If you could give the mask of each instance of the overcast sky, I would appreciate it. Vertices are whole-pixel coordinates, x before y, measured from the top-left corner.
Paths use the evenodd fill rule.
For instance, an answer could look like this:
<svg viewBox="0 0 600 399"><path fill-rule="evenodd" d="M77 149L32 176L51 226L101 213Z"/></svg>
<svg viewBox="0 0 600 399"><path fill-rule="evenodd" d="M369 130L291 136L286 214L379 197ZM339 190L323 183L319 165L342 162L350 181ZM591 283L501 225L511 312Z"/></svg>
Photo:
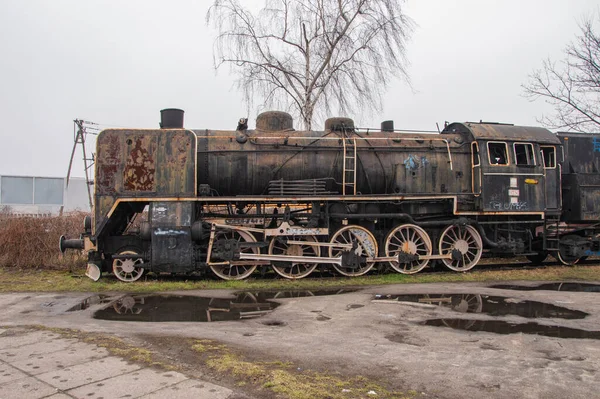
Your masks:
<svg viewBox="0 0 600 399"><path fill-rule="evenodd" d="M0 0L0 175L18 175L65 176L73 140L73 119L78 118L96 122L105 127L158 127L160 108L177 107L186 110L185 127L234 129L238 118L249 113L233 86L233 79L225 69L214 73L212 51L215 32L204 23L210 0L132 1L68 0ZM382 120L393 119L397 128L434 130L436 122L480 120L536 125L536 118L552 109L541 101L532 103L522 97L521 85L546 57L560 59L565 46L574 38L582 17L598 12L599 0L414 0L406 2L406 12L418 24L408 48L412 89L402 82L390 82L383 112L374 115L352 116L359 126L378 126ZM84 176L80 161L74 165L74 176ZM250 127L254 127L255 114L251 110Z"/></svg>

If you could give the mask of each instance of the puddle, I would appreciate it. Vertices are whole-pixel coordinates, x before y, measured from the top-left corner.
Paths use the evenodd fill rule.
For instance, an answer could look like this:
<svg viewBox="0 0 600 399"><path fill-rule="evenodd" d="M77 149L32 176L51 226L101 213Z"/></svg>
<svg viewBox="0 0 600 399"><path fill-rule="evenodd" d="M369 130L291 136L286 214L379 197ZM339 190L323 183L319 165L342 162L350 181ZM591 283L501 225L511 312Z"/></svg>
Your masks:
<svg viewBox="0 0 600 399"><path fill-rule="evenodd" d="M236 320L259 317L272 311L278 304L274 302L267 302L267 298L259 294L245 293L238 293L234 299L210 298L191 296L159 295L135 295L122 297L109 306L96 312L93 317L96 319L126 321L157 322L208 322Z"/></svg>
<svg viewBox="0 0 600 399"><path fill-rule="evenodd" d="M68 309L67 312L77 311L84 310L95 304L105 304L110 302L111 298L107 295L100 294L98 295L94 295L87 298L82 301L78 304Z"/></svg>
<svg viewBox="0 0 600 399"><path fill-rule="evenodd" d="M587 316L587 313L541 302L525 300L518 300L513 298L475 294L417 294L413 295L376 295L375 300L418 303L426 306L431 305L443 306L462 313L484 313L493 316L499 316L514 315L529 318L548 318L581 319Z"/></svg>
<svg viewBox="0 0 600 399"><path fill-rule="evenodd" d="M358 309L364 307L364 305L360 304L350 304L346 306L346 310L349 311L354 309Z"/></svg>
<svg viewBox="0 0 600 399"><path fill-rule="evenodd" d="M489 286L489 288L503 289L514 290L527 291L540 290L559 291L582 292L600 292L600 285L597 284L581 283L557 282L559 283L547 283L539 285L533 286L510 285L506 285L502 284Z"/></svg>
<svg viewBox="0 0 600 399"><path fill-rule="evenodd" d="M523 323L513 323L497 320L484 320L454 319L432 319L424 322L423 325L442 327L472 331L481 331L499 334L513 334L520 333L538 335L559 338L590 339L600 339L600 331L589 331L559 326L553 326L541 325L535 322Z"/></svg>
<svg viewBox="0 0 600 399"><path fill-rule="evenodd" d="M235 294L235 298L211 298L194 296L158 295L130 295L122 297L103 309L96 311L93 317L96 319L122 321L159 322L211 322L247 319L260 317L269 313L280 304L270 299L296 298L313 296L334 295L357 291L356 289L335 289L335 290L252 292L240 292Z"/></svg>

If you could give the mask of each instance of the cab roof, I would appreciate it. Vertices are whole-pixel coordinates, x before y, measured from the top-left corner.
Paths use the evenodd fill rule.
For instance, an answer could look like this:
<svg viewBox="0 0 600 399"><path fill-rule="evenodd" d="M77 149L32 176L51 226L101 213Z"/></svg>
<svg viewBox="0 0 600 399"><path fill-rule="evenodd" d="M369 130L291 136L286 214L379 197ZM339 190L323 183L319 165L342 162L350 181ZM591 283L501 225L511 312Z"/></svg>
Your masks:
<svg viewBox="0 0 600 399"><path fill-rule="evenodd" d="M468 135L474 140L490 140L507 141L528 142L544 144L562 144L556 134L544 128L539 127L521 126L517 126L510 124L465 122L463 123L453 123L445 127L441 134L458 133Z"/></svg>

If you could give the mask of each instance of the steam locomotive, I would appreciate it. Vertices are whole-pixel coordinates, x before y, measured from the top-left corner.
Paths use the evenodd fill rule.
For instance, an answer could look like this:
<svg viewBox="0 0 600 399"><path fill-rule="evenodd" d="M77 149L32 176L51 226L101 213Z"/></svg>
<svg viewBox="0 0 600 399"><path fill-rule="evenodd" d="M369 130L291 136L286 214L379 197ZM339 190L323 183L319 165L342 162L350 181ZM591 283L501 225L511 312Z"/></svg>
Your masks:
<svg viewBox="0 0 600 399"><path fill-rule="evenodd" d="M524 256L537 264L550 255L569 266L588 256L600 254L600 135L565 133L555 134L543 128L484 122L450 123L439 133L394 130L393 121L384 121L379 129L358 128L350 118L328 118L324 131L295 131L290 114L270 111L258 116L255 130L249 130L243 118L235 131L183 129L183 110L162 109L160 129L108 129L100 133L97 139L93 217L86 218L81 239L60 239L60 249L84 249L88 256L87 275L95 280L110 270L122 281L137 281L145 272L191 274L211 271L222 279L245 279L259 267L270 268L287 279L305 278L319 266L330 268L345 276L361 276L377 265L407 274L418 273L434 261L460 273L476 267L482 256Z"/></svg>

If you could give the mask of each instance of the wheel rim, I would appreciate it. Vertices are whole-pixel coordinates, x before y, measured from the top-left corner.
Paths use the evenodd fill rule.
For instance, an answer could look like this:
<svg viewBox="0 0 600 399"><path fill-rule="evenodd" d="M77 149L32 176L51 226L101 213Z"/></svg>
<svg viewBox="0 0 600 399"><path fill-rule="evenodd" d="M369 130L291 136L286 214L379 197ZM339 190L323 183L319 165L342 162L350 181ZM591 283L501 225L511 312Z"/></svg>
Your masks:
<svg viewBox="0 0 600 399"><path fill-rule="evenodd" d="M144 272L143 268L139 266L144 263L142 258L127 258L123 259L113 259L113 272L116 277L120 280L126 282L132 282L136 281L140 279ZM129 250L120 252L119 255L138 255L138 252Z"/></svg>
<svg viewBox="0 0 600 399"><path fill-rule="evenodd" d="M458 260L452 259L442 259L442 262L450 269L456 271L467 271L471 269L477 264L481 257L483 250L483 245L481 237L475 228L471 226L461 226L451 225L444 230L440 238L439 245L439 253L443 255L450 253L455 249L461 253L461 258Z"/></svg>
<svg viewBox="0 0 600 399"><path fill-rule="evenodd" d="M567 255L565 246L559 242L559 250L557 253L557 259L564 265L571 266L576 264L583 258L579 258L572 256ZM576 240L580 238L579 236L568 235L564 237L561 241L563 242L567 242Z"/></svg>
<svg viewBox="0 0 600 399"><path fill-rule="evenodd" d="M405 252L414 255L427 256L432 254L432 243L427 233L421 228L415 225L410 224L406 224L394 228L388 235L385 242L385 253L387 257L396 256L401 252ZM390 266L399 273L408 274L417 273L428 265L429 260L418 260L406 263L389 262Z"/></svg>
<svg viewBox="0 0 600 399"><path fill-rule="evenodd" d="M358 243L357 254L369 257L375 257L378 252L377 242L373 234L363 227L354 225L350 225L339 229L334 235L330 241L332 243L351 244ZM334 264L333 267L341 274L347 276L359 276L368 272L373 266L375 262L366 262L357 268ZM329 257L338 257L342 252L342 250L334 247L329 247Z"/></svg>
<svg viewBox="0 0 600 399"><path fill-rule="evenodd" d="M278 239L278 237L274 237L271 241L267 252L271 255L309 256L319 256L319 247L310 245L300 245L296 244L290 245ZM272 266L275 272L281 276L290 279L299 279L307 276L314 271L318 264L314 263L272 262ZM294 236L292 237L283 237L284 241L288 239L296 241L303 241L318 242L315 236Z"/></svg>
<svg viewBox="0 0 600 399"><path fill-rule="evenodd" d="M244 279L251 275L255 270L257 266L256 264L238 264L234 261L229 265L214 265L210 266L211 270L219 277L225 280L239 280ZM236 231L232 230L228 231L223 230L216 233L215 235L215 239L235 239L239 242L256 242L255 238L251 233L244 231ZM259 249L255 247L251 248L245 248L241 249L241 253L252 253L259 254Z"/></svg>

